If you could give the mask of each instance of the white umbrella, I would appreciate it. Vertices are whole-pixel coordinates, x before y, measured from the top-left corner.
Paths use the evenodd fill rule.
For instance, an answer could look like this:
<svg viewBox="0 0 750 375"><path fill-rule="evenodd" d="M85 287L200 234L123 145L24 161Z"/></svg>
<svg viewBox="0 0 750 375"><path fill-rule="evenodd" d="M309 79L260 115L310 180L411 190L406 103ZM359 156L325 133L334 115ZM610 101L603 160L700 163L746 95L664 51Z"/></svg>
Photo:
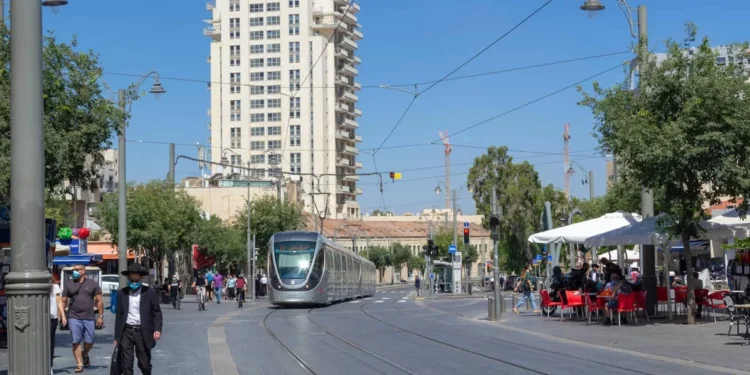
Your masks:
<svg viewBox="0 0 750 375"><path fill-rule="evenodd" d="M584 241L585 245L589 247L595 247L636 244L653 245L667 245L670 243L680 242L680 238L673 238L663 229L658 227L659 216L646 219L621 228L591 236ZM705 231L701 239L709 240L739 237L748 237L748 230L743 228L739 228L707 221L701 221L701 225Z"/></svg>
<svg viewBox="0 0 750 375"><path fill-rule="evenodd" d="M546 244L555 243L584 243L589 237L614 230L641 221L641 215L622 212L615 212L606 214L598 218L593 219L573 224L534 234L529 237L528 241L534 243Z"/></svg>
<svg viewBox="0 0 750 375"><path fill-rule="evenodd" d="M721 215L711 218L709 222L731 226L736 226L741 225L750 227L750 216L746 217L744 220L739 216L739 212L736 210L731 210Z"/></svg>

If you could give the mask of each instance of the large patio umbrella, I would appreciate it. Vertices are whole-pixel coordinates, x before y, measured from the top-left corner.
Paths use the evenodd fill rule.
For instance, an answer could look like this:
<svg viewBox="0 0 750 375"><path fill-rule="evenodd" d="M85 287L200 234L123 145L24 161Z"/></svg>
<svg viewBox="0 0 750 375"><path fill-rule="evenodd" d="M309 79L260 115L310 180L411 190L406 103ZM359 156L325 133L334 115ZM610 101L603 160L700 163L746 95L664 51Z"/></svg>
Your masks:
<svg viewBox="0 0 750 375"><path fill-rule="evenodd" d="M743 220L740 216L738 210L731 210L721 215L711 218L709 222L731 226L745 226L750 228L750 216L748 216Z"/></svg>
<svg viewBox="0 0 750 375"><path fill-rule="evenodd" d="M641 215L622 212L615 212L606 214L600 217L569 225L552 229L544 232L533 234L528 238L529 242L542 244L561 243L584 243L590 237L607 232L636 223L641 221Z"/></svg>

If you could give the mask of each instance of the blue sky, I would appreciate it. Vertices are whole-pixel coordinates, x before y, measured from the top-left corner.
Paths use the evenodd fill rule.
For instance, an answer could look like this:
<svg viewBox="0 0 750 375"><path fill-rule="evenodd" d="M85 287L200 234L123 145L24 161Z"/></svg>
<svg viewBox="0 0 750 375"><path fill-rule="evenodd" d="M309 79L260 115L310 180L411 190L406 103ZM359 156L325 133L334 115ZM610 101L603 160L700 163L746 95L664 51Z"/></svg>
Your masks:
<svg viewBox="0 0 750 375"><path fill-rule="evenodd" d="M128 139L177 143L177 154L197 156L196 142L207 143L209 94L205 83L166 79L172 77L201 81L209 79L209 39L201 34L210 13L202 0L115 1L72 0L58 15L44 10L45 30L52 30L64 41L77 34L80 48L97 51L105 71L111 73L144 74L155 69L161 74L166 93L159 101L147 96L134 104ZM443 148L439 145L386 149L390 146L429 142L439 139L438 131L454 132L552 92L632 58L631 53L593 60L441 83L420 97L376 158L378 171L403 171L403 180L385 184L382 198L374 177L363 177L360 182L365 193L360 198L363 213L385 206L394 212L414 212L422 208L442 207L443 198L432 193L438 181L443 181ZM544 0L466 0L461 2L440 0L362 0L359 17L364 35L358 54L362 59L359 80L363 85L399 84L433 80L447 74L540 6ZM543 183L563 188L562 133L565 122L571 125L570 148L580 166L570 182L574 196L588 197L588 186L581 185L582 169L594 171L596 195L605 194L605 158L595 156L596 141L591 135L593 122L589 111L576 105L581 95L573 88L451 138L453 144L476 146L507 145L516 159L536 163ZM613 0L601 0L609 8L593 17L577 9L583 1L557 0L455 75L465 75L629 50L632 41L626 20ZM663 40L683 37L684 23L692 20L715 45L741 41L748 36L740 32L750 13L749 0L645 0L630 5L648 5L650 50L663 51ZM361 91L359 107L365 112L360 121L361 149L373 149L381 143L412 98L406 93L367 87ZM168 169L168 145L130 142L128 146L128 181L139 181L165 177ZM473 159L484 151L478 148L455 147L452 156L452 187L465 186L466 175ZM105 80L113 94L135 79L106 73ZM626 73L619 68L597 78L605 86L621 81ZM197 166L181 160L176 169L178 179L198 174ZM474 205L464 187L459 205L466 212L474 212ZM363 172L375 171L372 155L362 151ZM435 167L414 171L409 169Z"/></svg>

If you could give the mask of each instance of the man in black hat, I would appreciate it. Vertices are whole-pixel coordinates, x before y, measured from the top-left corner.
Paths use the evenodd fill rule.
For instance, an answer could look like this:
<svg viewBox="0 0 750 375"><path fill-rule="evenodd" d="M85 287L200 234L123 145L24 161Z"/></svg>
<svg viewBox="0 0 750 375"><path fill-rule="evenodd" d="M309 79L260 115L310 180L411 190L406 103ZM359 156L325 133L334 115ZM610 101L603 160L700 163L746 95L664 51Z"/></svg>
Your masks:
<svg viewBox="0 0 750 375"><path fill-rule="evenodd" d="M123 272L123 275L128 277L128 285L119 291L117 297L117 305L115 327L115 345L120 345L120 358L124 375L133 375L134 353L138 361L138 365L143 375L150 375L152 370L151 361L151 350L161 337L162 323L162 314L159 302L159 296L155 289L142 285L141 278L149 274L138 262L129 265L128 270Z"/></svg>

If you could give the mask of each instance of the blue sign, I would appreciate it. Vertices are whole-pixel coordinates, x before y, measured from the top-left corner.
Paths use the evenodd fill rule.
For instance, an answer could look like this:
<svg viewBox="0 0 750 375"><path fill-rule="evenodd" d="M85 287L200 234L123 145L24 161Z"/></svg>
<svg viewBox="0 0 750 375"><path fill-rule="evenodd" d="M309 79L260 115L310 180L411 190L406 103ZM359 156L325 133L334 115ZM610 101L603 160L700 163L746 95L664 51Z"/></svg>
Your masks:
<svg viewBox="0 0 750 375"><path fill-rule="evenodd" d="M470 223L468 222L464 222L464 228L470 228Z"/></svg>
<svg viewBox="0 0 750 375"><path fill-rule="evenodd" d="M450 245L448 249L448 252L451 254L455 254L457 250L457 247L454 245Z"/></svg>
<svg viewBox="0 0 750 375"><path fill-rule="evenodd" d="M542 260L542 258L541 254L537 254L534 260L537 261L537 262Z"/></svg>
<svg viewBox="0 0 750 375"><path fill-rule="evenodd" d="M434 279L434 273L430 273L430 279Z"/></svg>
<svg viewBox="0 0 750 375"><path fill-rule="evenodd" d="M547 260L548 262L552 262L552 258L553 259L552 255L548 255Z"/></svg>
<svg viewBox="0 0 750 375"><path fill-rule="evenodd" d="M534 260L533 258L533 263L534 265L538 264L539 261L536 257Z"/></svg>

